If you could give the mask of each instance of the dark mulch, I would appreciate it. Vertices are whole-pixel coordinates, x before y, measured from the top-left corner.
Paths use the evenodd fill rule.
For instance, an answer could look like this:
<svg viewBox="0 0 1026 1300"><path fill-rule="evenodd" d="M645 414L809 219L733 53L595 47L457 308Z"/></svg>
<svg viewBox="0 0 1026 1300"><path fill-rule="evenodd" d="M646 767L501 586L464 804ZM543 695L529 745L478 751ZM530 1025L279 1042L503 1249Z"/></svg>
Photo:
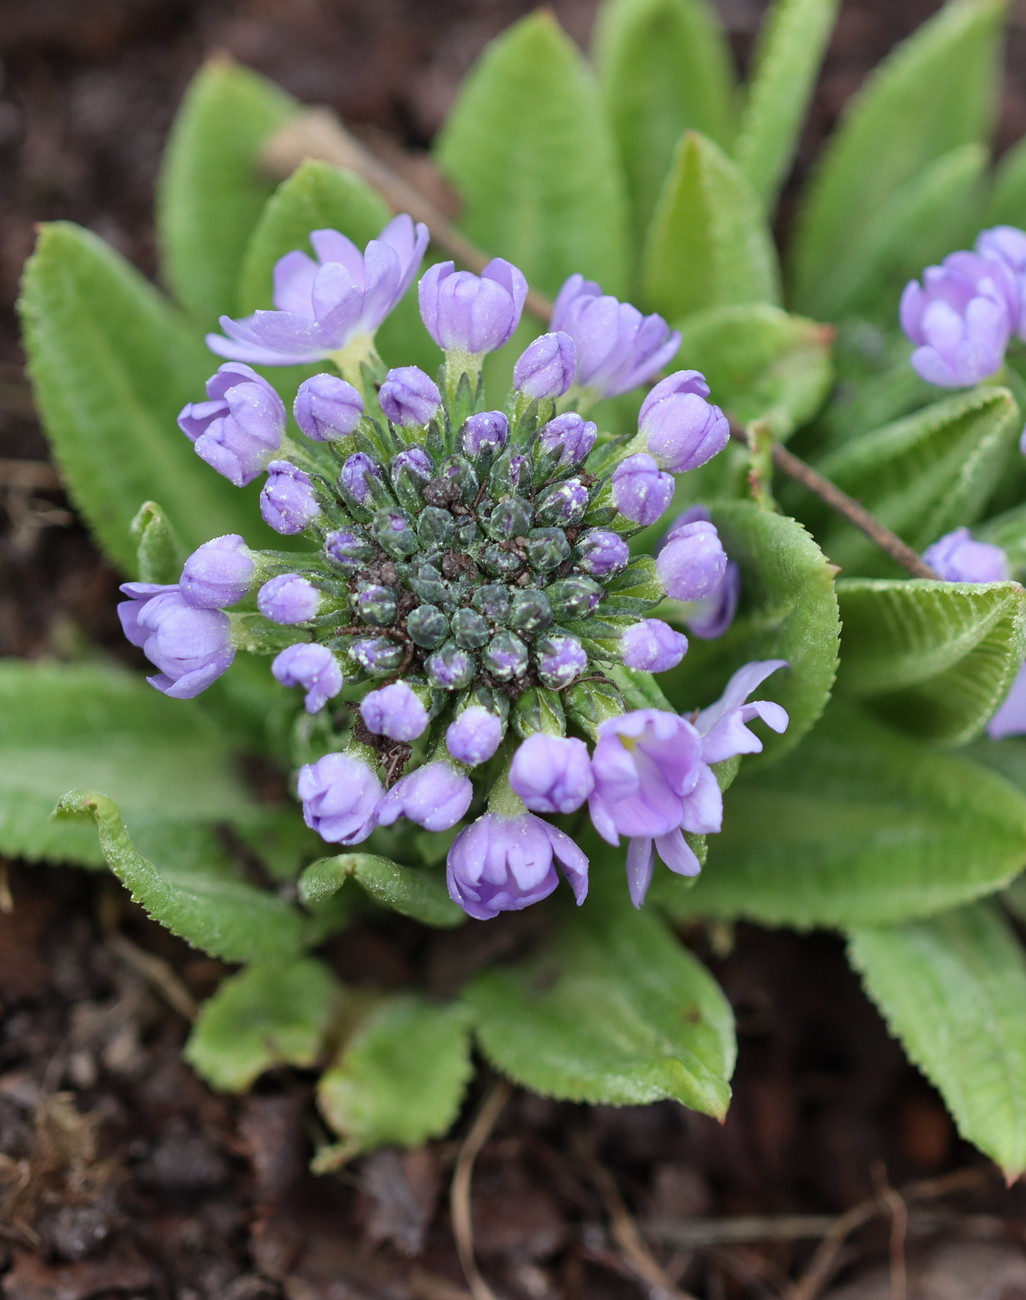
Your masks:
<svg viewBox="0 0 1026 1300"><path fill-rule="evenodd" d="M472 1201L474 1251L496 1296L577 1300L670 1295L673 1283L708 1299L821 1295L837 1273L846 1281L835 1300L899 1298L907 1259L909 1296L1026 1298L1025 1198L957 1138L937 1095L905 1062L856 984L836 939L740 929L687 936L722 981L738 1016L741 1052L734 1107L723 1127L672 1105L591 1111L514 1093L503 1107L475 1166ZM337 1176L315 1180L305 1170L317 1133L309 1077L280 1072L242 1101L211 1095L179 1057L187 1022L167 1004L168 978L200 999L214 987L223 969L148 924L104 877L16 866L0 879L0 1292L12 1300L109 1300L113 1297L240 1300L452 1300L467 1296L447 1201L454 1165L480 1105L495 1100L496 1081L483 1069L455 1134L416 1153L378 1152ZM182 89L204 54L224 48L308 100L330 103L353 123L416 149L441 122L460 75L486 40L531 6L516 0L335 0L36 0L29 5L0 0L0 305L0 655L69 654L85 635L116 650L115 577L100 561L51 474L21 375L11 304L36 221L65 216L91 226L144 269L153 270L152 189L161 144ZM842 103L881 55L936 7L932 0L846 0L801 154L805 167ZM408 931L381 925L358 937L359 977L388 983L412 961ZM720 0L739 56L748 55L763 6L755 0ZM1005 93L1000 136L1005 143L1026 130L1026 83L1020 75ZM576 37L586 39L595 0L562 0L554 8ZM465 956L444 937L433 942L428 974L438 980ZM819 1255L819 1283L808 1270L833 1217L857 1207ZM1020 73L1026 60L1017 34L1011 54ZM787 1280L805 1276L805 1291L789 1292Z"/></svg>

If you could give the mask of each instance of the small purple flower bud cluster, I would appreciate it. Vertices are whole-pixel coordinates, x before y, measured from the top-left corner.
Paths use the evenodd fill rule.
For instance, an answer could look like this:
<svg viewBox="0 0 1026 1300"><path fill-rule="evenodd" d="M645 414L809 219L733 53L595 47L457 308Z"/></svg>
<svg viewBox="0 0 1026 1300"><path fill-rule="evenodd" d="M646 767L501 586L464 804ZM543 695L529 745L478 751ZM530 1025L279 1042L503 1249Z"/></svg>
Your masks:
<svg viewBox="0 0 1026 1300"><path fill-rule="evenodd" d="M929 383L950 388L973 385L998 373L1013 335L1026 340L1026 232L1013 227L1001 226L980 232L973 252L957 251L947 256L939 266L926 267L922 282L910 281L901 296L900 321L903 331L916 346L910 361L919 375Z"/></svg>
<svg viewBox="0 0 1026 1300"><path fill-rule="evenodd" d="M731 565L706 514L692 512L676 521L656 558L632 558L628 540L642 526L658 522L672 501L675 475L697 468L725 447L729 428L700 373L683 369L658 382L642 403L635 438L623 447L573 407L577 400L622 394L655 376L679 349L680 335L575 275L557 296L551 331L528 345L515 362L512 391L502 409L483 409L480 358L510 341L520 322L528 287L520 270L497 257L478 276L442 262L419 281L420 315L446 357L437 380L413 365L386 369L373 351L372 334L413 282L425 250L426 230L399 216L362 252L338 231L312 233L313 254L290 252L274 270L274 309L223 323L209 345L228 360L209 381L206 401L187 405L178 421L202 458L240 487L266 473L259 504L266 525L301 544L293 551L254 551L235 535L209 541L188 558L177 586L127 584L121 613L126 633L160 670L153 683L171 696L194 696L229 667L237 644L273 652L272 674L283 687L296 688L328 752L301 767L296 784L307 824L332 844L359 845L379 828L412 823L432 832L454 831L473 809L478 816L455 835L448 857L449 893L475 918L524 907L552 892L562 871L580 903L587 890L588 859L549 819L587 807L598 832L613 844L628 836L631 895L640 904L656 850L674 871L698 869L683 833L718 830L721 802L711 763L760 746L744 725L756 715L778 730L787 722L779 706L745 701L775 662L727 688L729 701L690 720L647 707L638 675L674 670L687 654L687 638L656 615L664 594L723 623ZM251 367L326 359L345 375L318 374L300 384L291 410L301 436L289 434L285 403ZM474 804L492 787L490 811Z"/></svg>

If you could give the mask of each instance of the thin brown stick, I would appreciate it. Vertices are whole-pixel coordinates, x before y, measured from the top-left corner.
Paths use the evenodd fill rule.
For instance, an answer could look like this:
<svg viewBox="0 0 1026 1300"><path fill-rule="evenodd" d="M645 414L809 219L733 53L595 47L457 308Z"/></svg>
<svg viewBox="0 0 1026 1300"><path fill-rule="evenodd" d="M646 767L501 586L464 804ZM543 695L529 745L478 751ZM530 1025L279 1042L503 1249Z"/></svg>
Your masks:
<svg viewBox="0 0 1026 1300"><path fill-rule="evenodd" d="M57 470L47 462L22 459L9 459L0 459L0 488L16 488L32 490L51 490L61 488L61 483Z"/></svg>
<svg viewBox="0 0 1026 1300"><path fill-rule="evenodd" d="M100 895L98 912L106 943L117 958L137 974L170 1006L187 1021L194 1021L198 1013L197 1004L172 967L161 958L144 950L129 939L118 929L119 909L119 898L111 889L103 888Z"/></svg>
<svg viewBox="0 0 1026 1300"><path fill-rule="evenodd" d="M496 1296L481 1274L474 1255L471 1198L471 1188L474 1165L496 1122L512 1093L512 1087L507 1080L498 1080L488 1092L460 1149L454 1171L450 1192L450 1211L457 1254L474 1300L497 1300Z"/></svg>
<svg viewBox="0 0 1026 1300"><path fill-rule="evenodd" d="M890 1268L890 1300L907 1300L907 1274L905 1250L909 1224L909 1215L907 1203L888 1180L885 1167L880 1160L873 1164L872 1173L877 1195L891 1215L891 1229L889 1246Z"/></svg>

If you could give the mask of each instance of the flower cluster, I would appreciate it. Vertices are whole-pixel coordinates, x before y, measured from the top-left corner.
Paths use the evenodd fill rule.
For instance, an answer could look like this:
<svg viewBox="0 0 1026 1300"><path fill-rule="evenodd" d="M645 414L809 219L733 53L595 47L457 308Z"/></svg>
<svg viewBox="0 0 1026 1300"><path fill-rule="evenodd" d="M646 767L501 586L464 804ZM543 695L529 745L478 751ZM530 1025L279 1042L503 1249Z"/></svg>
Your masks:
<svg viewBox="0 0 1026 1300"><path fill-rule="evenodd" d="M176 586L127 585L120 610L126 633L161 671L150 682L179 699L196 695L229 668L237 646L275 653L270 671L283 686L300 688L310 720L297 786L307 823L328 842L351 846L403 819L434 832L458 831L447 856L449 893L472 916L485 918L533 903L557 887L559 867L580 903L587 890L588 860L569 834L546 819L585 810L608 843L626 837L630 896L641 905L657 853L673 871L694 875L700 865L685 836L719 830L722 807L713 765L762 746L747 724L757 717L780 732L788 717L778 705L747 698L780 661L749 665L736 674L720 702L688 719L652 703L662 698L650 675L675 669L687 653L687 636L653 613L665 596L697 636L718 636L731 621L739 579L706 512L696 508L675 520L655 557L631 554L629 538L669 510L677 475L703 465L727 443L729 425L697 371L679 371L655 384L641 406L636 434L612 438L587 417L588 403L652 380L680 345L668 326L573 275L557 298L552 327L517 358L508 400L493 410L484 399L481 359L509 341L519 323L528 288L520 270L498 258L477 275L437 263L419 281L420 316L445 358L436 378L411 365L385 370L373 348L374 331L414 281L428 232L400 215L362 252L335 230L310 235L316 259L297 251L280 260L274 276L274 310L223 323L209 345L227 360L178 420L200 457L238 486L265 475L259 509L271 529L309 544L292 552L253 550L236 534L208 541L189 557ZM250 367L326 359L337 367L300 384L292 408L296 433L275 387Z"/></svg>
<svg viewBox="0 0 1026 1300"><path fill-rule="evenodd" d="M940 266L927 267L921 284L913 279L904 290L900 306L901 328L916 346L911 363L923 380L944 387L965 387L987 379L1001 370L1005 354L1013 335L1026 340L1026 232L1010 226L1001 226L980 232L973 252L959 251L948 255Z"/></svg>

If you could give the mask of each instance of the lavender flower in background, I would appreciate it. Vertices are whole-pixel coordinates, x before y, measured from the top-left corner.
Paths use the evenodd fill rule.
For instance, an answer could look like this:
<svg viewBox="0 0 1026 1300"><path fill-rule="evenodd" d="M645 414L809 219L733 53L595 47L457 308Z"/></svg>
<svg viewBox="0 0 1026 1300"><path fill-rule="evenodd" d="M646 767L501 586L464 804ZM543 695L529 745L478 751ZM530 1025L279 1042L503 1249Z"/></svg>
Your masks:
<svg viewBox="0 0 1026 1300"><path fill-rule="evenodd" d="M491 919L503 911L520 910L545 898L558 887L557 865L562 868L579 906L584 900L588 886L588 859L581 849L564 833L529 812L508 818L488 812L459 833L447 856L447 883L450 897L475 919Z"/></svg>
<svg viewBox="0 0 1026 1300"><path fill-rule="evenodd" d="M300 686L306 693L304 703L306 713L317 713L329 700L339 694L343 686L343 674L335 655L325 646L314 643L301 643L288 647L279 653L272 663L271 669L276 680L286 687Z"/></svg>
<svg viewBox="0 0 1026 1300"><path fill-rule="evenodd" d="M420 281L419 298L421 316L430 336L443 351L473 357L496 350L510 339L519 323L527 293L527 281L520 270L502 258L494 258L479 276L467 271L456 272L453 261L438 263L429 268Z"/></svg>
<svg viewBox="0 0 1026 1300"><path fill-rule="evenodd" d="M354 433L364 412L363 398L355 387L339 377L324 372L306 380L299 386L293 407L293 414L302 432L312 440L320 442L338 441Z"/></svg>
<svg viewBox="0 0 1026 1300"><path fill-rule="evenodd" d="M256 579L257 568L254 553L248 548L240 535L230 534L205 542L190 555L185 562L179 584L182 597L189 604L197 608L222 609L236 604L247 595Z"/></svg>
<svg viewBox="0 0 1026 1300"><path fill-rule="evenodd" d="M297 792L301 801L305 823L328 842L350 845L364 841L374 829L374 814L384 791L377 776L363 759L347 753L329 753L313 763L300 768L297 779Z"/></svg>
<svg viewBox="0 0 1026 1300"><path fill-rule="evenodd" d="M968 528L961 527L947 534L931 545L923 554L924 561L933 568L939 577L947 581L981 583L1004 581L1011 577L1007 557L1002 547L974 540Z"/></svg>
<svg viewBox="0 0 1026 1300"><path fill-rule="evenodd" d="M1026 260L1026 231L1007 225L984 230L977 238L975 248L980 255L988 259L1002 262L1013 275L1017 291L1018 303L1018 313L1013 322L1014 331L1021 338L1026 339Z"/></svg>
<svg viewBox="0 0 1026 1300"><path fill-rule="evenodd" d="M404 214L395 217L362 253L347 237L334 230L315 230L309 237L317 260L298 250L287 254L275 265L273 296L276 311L260 310L238 321L224 315L219 320L225 335L208 334L207 345L218 355L254 364L285 365L318 361L351 345L369 341L409 288L423 260L429 238L427 227Z"/></svg>
<svg viewBox="0 0 1026 1300"><path fill-rule="evenodd" d="M196 607L186 602L177 585L125 583L120 588L131 600L118 604L118 613L126 638L141 649L160 672L146 679L157 689L174 699L192 699L230 668L236 653L230 639L230 620L221 610Z"/></svg>
<svg viewBox="0 0 1026 1300"><path fill-rule="evenodd" d="M280 447L286 424L285 407L275 390L246 364L228 364L220 367L207 383L208 401L187 404L178 415L179 427L193 443L198 455L236 486L245 486L260 474Z"/></svg>

